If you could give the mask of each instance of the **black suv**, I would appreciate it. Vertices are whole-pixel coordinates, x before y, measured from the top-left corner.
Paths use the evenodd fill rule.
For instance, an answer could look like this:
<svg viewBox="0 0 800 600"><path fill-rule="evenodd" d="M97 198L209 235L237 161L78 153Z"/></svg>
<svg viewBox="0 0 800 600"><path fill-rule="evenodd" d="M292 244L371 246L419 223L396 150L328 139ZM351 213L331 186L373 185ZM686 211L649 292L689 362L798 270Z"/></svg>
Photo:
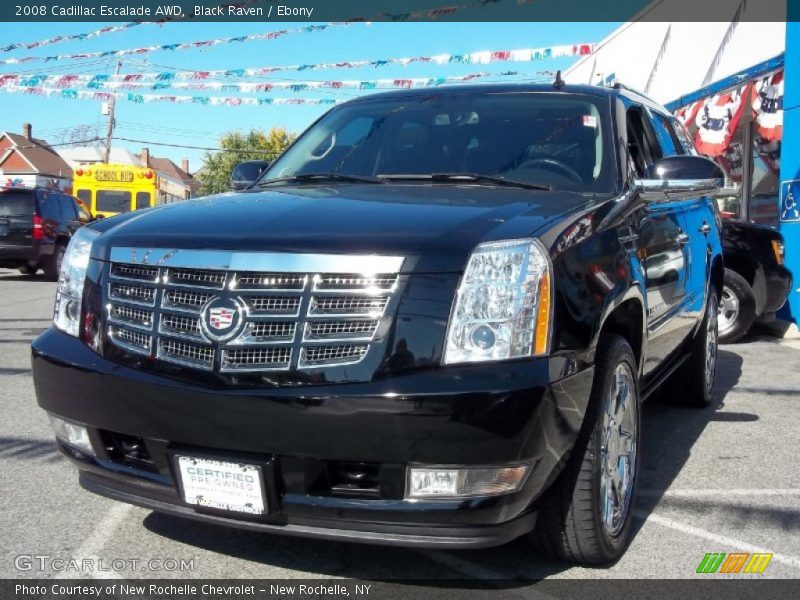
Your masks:
<svg viewBox="0 0 800 600"><path fill-rule="evenodd" d="M357 99L332 109L312 126L246 190L109 218L79 230L64 260L53 327L33 342L33 371L39 403L50 415L62 451L78 465L82 487L105 496L197 520L260 531L379 543L453 548L497 545L531 532L545 550L570 560L598 564L618 558L629 541L642 438L639 404L676 370L683 376L682 400L701 407L710 403L717 353L717 307L724 274L719 233L709 196L723 183L715 163L680 151L674 119L661 107L631 90L559 85L457 87L390 93Z"/></svg>
<svg viewBox="0 0 800 600"><path fill-rule="evenodd" d="M743 220L726 218L722 220L721 236L725 266L724 284L720 299L719 326L720 343L735 342L747 334L754 322L774 322L776 312L784 305L792 284L791 272L784 266L784 240L781 233L769 227Z"/></svg>
<svg viewBox="0 0 800 600"><path fill-rule="evenodd" d="M0 267L17 268L24 274L34 275L41 268L49 280L57 281L63 257L70 239L77 229L91 220L90 214L79 200L60 191L44 188L30 188L13 187L0 189Z"/></svg>

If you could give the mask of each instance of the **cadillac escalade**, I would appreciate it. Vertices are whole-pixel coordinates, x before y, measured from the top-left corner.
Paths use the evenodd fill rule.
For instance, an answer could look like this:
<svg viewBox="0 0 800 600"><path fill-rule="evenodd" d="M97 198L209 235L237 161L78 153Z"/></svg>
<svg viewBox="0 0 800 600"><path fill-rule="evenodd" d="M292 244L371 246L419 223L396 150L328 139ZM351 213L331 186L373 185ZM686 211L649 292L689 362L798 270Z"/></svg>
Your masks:
<svg viewBox="0 0 800 600"><path fill-rule="evenodd" d="M711 198L723 179L718 166L687 149L680 125L660 106L632 90L557 84L553 85L489 85L401 91L362 97L333 108L313 124L245 190L143 210L93 223L75 233L62 264L52 327L32 343L32 362L38 402L50 417L60 449L76 464L82 487L103 496L196 520L258 531L375 543L454 548L491 547L528 534L546 552L579 563L606 563L619 557L629 543L643 439L639 404L678 372L683 402L703 407L711 401L717 355L717 313L724 272L718 226Z"/></svg>

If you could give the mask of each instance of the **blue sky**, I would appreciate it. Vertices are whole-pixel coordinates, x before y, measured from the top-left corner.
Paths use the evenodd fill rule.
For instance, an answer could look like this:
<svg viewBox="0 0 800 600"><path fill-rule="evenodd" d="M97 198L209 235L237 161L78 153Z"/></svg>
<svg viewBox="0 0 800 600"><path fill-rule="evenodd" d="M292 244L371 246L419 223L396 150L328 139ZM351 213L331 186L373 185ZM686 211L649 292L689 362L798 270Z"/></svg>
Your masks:
<svg viewBox="0 0 800 600"><path fill-rule="evenodd" d="M285 36L276 40L223 45L206 49L155 52L136 59L137 64L123 60L122 72L157 71L170 68L209 70L470 52L485 50L507 50L599 41L620 24L616 23L374 23L332 28L316 33ZM192 170L198 169L203 151L159 146L154 142L215 147L220 134L229 130L283 126L298 133L329 107L299 106L226 106L174 105L163 103L137 104L122 100L117 103L118 136L147 141L152 155L170 157L180 165L180 159L188 156ZM32 55L41 56L138 47L258 33L303 26L308 23L174 23L162 25L145 25L81 42L60 43L35 50L21 50L0 54L0 59ZM63 140L70 128L85 125L103 135L106 118L101 116L99 103L87 100L66 100L0 92L0 130L21 131L23 122L32 122L35 134L55 143ZM305 80L401 78L463 75L480 71L496 73L511 70L529 74L542 69L564 69L576 59L565 58L529 63L497 63L486 65L419 65L322 71L277 73L274 78ZM102 27L103 23L40 23L21 26L8 24L0 29L0 46L22 41L27 42L63 34L87 32ZM17 65L0 65L0 74L49 70L60 73L112 73L116 63L114 59L103 62L75 60ZM273 97L333 97L343 100L360 92L341 89L340 93L272 91ZM114 142L136 152L145 144ZM217 92L177 91L172 93L222 95ZM150 64L141 67L142 59Z"/></svg>

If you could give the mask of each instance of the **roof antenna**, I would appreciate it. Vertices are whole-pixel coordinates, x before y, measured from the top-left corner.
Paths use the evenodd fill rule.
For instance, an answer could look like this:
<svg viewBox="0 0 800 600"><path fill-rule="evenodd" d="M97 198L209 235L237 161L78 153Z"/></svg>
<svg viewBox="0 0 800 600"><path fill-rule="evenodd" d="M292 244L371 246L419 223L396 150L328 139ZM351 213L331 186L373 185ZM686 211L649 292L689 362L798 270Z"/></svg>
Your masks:
<svg viewBox="0 0 800 600"><path fill-rule="evenodd" d="M557 70L555 81L554 80L553 86L555 89L560 90L564 88L565 87L565 83L561 75L561 70Z"/></svg>

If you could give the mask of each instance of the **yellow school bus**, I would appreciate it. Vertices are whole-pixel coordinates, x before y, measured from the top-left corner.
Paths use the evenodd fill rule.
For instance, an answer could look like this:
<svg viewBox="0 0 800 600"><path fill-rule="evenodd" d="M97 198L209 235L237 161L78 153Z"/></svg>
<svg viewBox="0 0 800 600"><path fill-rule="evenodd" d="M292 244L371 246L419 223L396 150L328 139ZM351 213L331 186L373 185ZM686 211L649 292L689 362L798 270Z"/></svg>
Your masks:
<svg viewBox="0 0 800 600"><path fill-rule="evenodd" d="M99 163L75 168L73 175L73 194L90 207L93 215L106 217L121 213L154 206L158 195L158 177L154 169L125 164L114 164Z"/></svg>

